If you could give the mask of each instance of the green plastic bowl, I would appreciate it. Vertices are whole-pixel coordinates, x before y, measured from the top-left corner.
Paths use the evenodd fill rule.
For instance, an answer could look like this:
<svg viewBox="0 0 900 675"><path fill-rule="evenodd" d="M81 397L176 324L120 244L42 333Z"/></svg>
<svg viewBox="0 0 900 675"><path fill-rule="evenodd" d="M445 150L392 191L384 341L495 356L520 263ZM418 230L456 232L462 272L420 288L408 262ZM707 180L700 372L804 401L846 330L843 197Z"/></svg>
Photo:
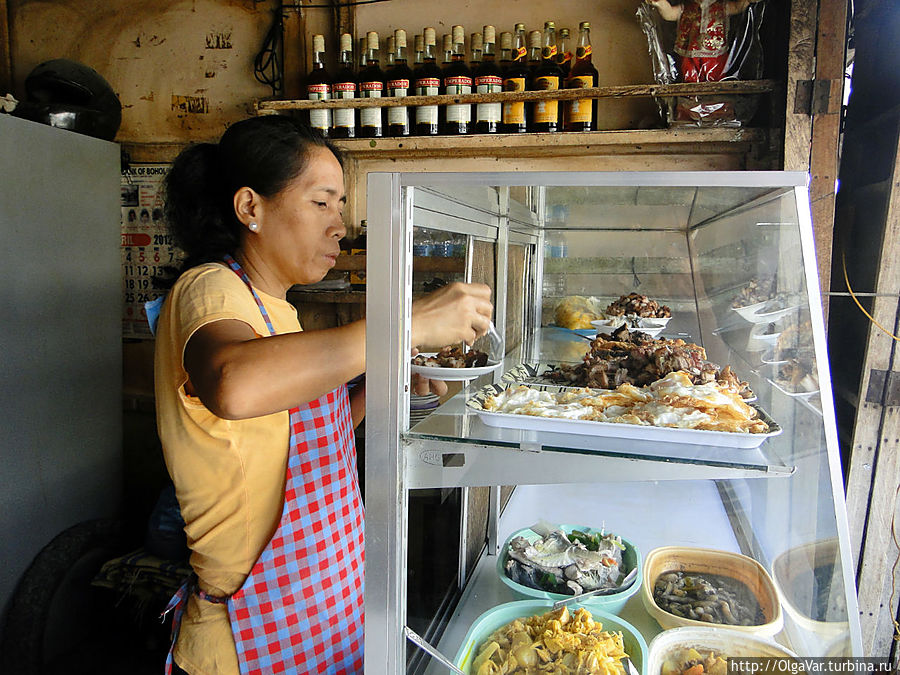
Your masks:
<svg viewBox="0 0 900 675"><path fill-rule="evenodd" d="M516 601L500 605L482 614L470 628L455 658L454 664L466 673L470 673L472 663L477 655L476 650L493 632L517 619L543 614L552 609L553 601L533 599ZM644 664L648 663L648 647L646 641L638 630L623 619L615 615L585 604L574 603L568 607L571 612L581 606L590 611L595 621L602 624L604 631L621 631L626 652L629 656L639 672L643 672Z"/></svg>
<svg viewBox="0 0 900 675"><path fill-rule="evenodd" d="M642 583L643 569L641 554L637 547L622 537L622 542L625 546L621 573L623 577L636 567L638 572L632 585L623 591L611 594L591 597L584 600L585 607L599 609L615 614L620 612L629 598L637 593ZM513 533L502 546L497 563L497 572L501 580L512 590L516 597L524 599L541 599L555 602L573 596L534 589L514 581L506 575L505 567L510 540L520 535L531 541L537 540L541 537L529 528L524 528ZM574 530L579 530L592 534L601 532L597 529L583 526L565 524L560 526L567 534Z"/></svg>

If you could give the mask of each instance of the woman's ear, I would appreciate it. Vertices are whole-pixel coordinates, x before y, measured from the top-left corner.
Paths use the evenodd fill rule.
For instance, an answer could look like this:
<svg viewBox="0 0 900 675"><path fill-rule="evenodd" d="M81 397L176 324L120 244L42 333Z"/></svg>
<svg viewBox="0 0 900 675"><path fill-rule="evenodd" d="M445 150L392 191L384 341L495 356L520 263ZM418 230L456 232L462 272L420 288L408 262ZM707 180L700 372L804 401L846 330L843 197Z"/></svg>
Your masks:
<svg viewBox="0 0 900 675"><path fill-rule="evenodd" d="M239 221L245 225L249 225L250 222L255 222L259 220L261 205L261 198L252 188L246 187L242 187L235 192L233 200L235 214Z"/></svg>

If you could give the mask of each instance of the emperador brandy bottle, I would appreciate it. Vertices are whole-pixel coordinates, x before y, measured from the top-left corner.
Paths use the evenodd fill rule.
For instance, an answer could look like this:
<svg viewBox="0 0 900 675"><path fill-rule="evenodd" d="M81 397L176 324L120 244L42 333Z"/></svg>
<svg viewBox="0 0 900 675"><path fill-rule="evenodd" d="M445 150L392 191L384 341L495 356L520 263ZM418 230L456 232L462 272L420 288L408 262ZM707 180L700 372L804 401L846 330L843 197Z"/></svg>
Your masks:
<svg viewBox="0 0 900 675"><path fill-rule="evenodd" d="M529 71L527 63L527 50L525 40L525 25L520 23L515 25L515 45L513 59L503 76L503 90L507 92L525 91L529 77ZM521 133L528 132L525 101L521 102L503 102L502 107L502 129L504 133Z"/></svg>
<svg viewBox="0 0 900 675"><path fill-rule="evenodd" d="M443 94L450 95L470 94L472 90L472 73L465 59L464 34L464 27L455 24L452 28L452 35L453 49L451 61L443 73ZM461 135L471 133L471 104L450 104L446 106L444 127L442 133L448 135Z"/></svg>
<svg viewBox="0 0 900 675"><path fill-rule="evenodd" d="M541 63L536 67L532 90L539 91L554 91L559 89L562 82L562 72L556 60L555 22L546 22L544 29ZM533 115L533 125L532 130L538 132L556 132L560 130L559 100L539 100L534 102Z"/></svg>
<svg viewBox="0 0 900 675"><path fill-rule="evenodd" d="M406 31L398 28L394 33L394 62L391 68L386 72L387 90L389 96L398 97L405 97L409 95L414 74L407 64ZM389 135L394 137L409 136L411 132L409 108L405 106L387 107L388 131Z"/></svg>
<svg viewBox="0 0 900 675"><path fill-rule="evenodd" d="M352 49L353 39L349 33L343 33L340 38L340 52L338 69L332 79L332 95L334 99L355 99L357 87L356 78L353 72ZM335 108L333 114L331 136L335 138L354 138L356 134L356 128L355 119L356 113L354 108Z"/></svg>
<svg viewBox="0 0 900 675"><path fill-rule="evenodd" d="M592 51L590 39L590 22L582 22L579 27L579 37L576 52L576 59L566 82L566 88L589 88L598 86L598 70L592 64ZM596 128L593 99L575 99L568 102L565 129L569 131L589 131Z"/></svg>
<svg viewBox="0 0 900 675"><path fill-rule="evenodd" d="M474 77L474 73L481 63L483 50L483 40L482 33L472 33L470 37L470 53L471 57L469 65Z"/></svg>
<svg viewBox="0 0 900 675"><path fill-rule="evenodd" d="M423 32L423 56L422 63L417 65L414 71L415 91L417 96L431 96L440 94L441 80L441 69L436 65L435 47L436 35L434 27L426 27ZM439 107L435 104L416 107L415 118L415 134L423 136L439 135Z"/></svg>
<svg viewBox="0 0 900 675"><path fill-rule="evenodd" d="M499 65L501 72L501 77L505 78L507 71L512 63L512 48L513 44L512 33L507 31L500 32L499 45Z"/></svg>
<svg viewBox="0 0 900 675"><path fill-rule="evenodd" d="M495 27L490 25L484 25L482 34L483 40L482 60L478 68L473 74L474 87L477 93L500 93L503 89L503 82L500 69L495 60ZM494 103L477 103L476 108L476 114L475 133L499 133L502 116L502 103L496 102Z"/></svg>
<svg viewBox="0 0 900 675"><path fill-rule="evenodd" d="M312 68L307 77L307 99L320 101L331 99L331 79L325 68L324 61L325 44L323 34L313 34ZM311 127L320 131L323 135L328 136L331 128L331 109L309 109L309 123Z"/></svg>
<svg viewBox="0 0 900 675"><path fill-rule="evenodd" d="M361 98L382 98L385 82L385 77L379 63L379 37L377 32L371 31L367 33L366 67L359 74L359 94ZM382 137L384 133L382 107L362 107L360 111L360 136L365 138Z"/></svg>

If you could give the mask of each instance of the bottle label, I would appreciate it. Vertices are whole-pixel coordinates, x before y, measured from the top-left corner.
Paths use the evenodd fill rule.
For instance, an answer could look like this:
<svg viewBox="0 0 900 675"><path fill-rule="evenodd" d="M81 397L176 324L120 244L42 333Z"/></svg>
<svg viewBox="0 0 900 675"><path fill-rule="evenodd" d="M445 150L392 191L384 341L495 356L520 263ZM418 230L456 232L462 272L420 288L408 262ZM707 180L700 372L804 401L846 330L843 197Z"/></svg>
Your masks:
<svg viewBox="0 0 900 675"><path fill-rule="evenodd" d="M332 84L333 94L334 98L343 99L355 98L356 90L356 82L344 82L340 83Z"/></svg>
<svg viewBox="0 0 900 675"><path fill-rule="evenodd" d="M593 120L593 99L574 99L569 102L567 122L580 124L585 123L590 124ZM593 75L587 75L585 76L573 76L566 81L567 88L589 88L595 86Z"/></svg>
<svg viewBox="0 0 900 675"><path fill-rule="evenodd" d="M331 126L331 109L322 110L312 109L309 112L310 126L317 129L328 130ZM328 84L311 84L307 86L308 100L326 100L330 98L330 88Z"/></svg>
<svg viewBox="0 0 900 675"><path fill-rule="evenodd" d="M502 106L502 119L504 124L509 125L524 125L526 122L524 102L505 102ZM525 91L525 78L507 78L503 84L504 91Z"/></svg>
<svg viewBox="0 0 900 675"><path fill-rule="evenodd" d="M476 107L476 122L500 122L502 117L502 103L498 102L494 103L479 103ZM499 76L493 75L476 77L474 81L475 85L476 93L500 93L503 88L503 80Z"/></svg>
<svg viewBox="0 0 900 675"><path fill-rule="evenodd" d="M514 58L516 60L524 60L527 55L527 49L525 46L521 46L516 49L516 52Z"/></svg>
<svg viewBox="0 0 900 675"><path fill-rule="evenodd" d="M451 95L470 94L472 91L472 81L470 77L458 76L444 78L444 86L445 94ZM469 123L471 120L471 104L455 104L446 106L446 120L450 123Z"/></svg>
<svg viewBox="0 0 900 675"><path fill-rule="evenodd" d="M556 44L551 46L544 46L541 52L542 58L546 59L550 59L554 58L557 54L557 48Z"/></svg>
<svg viewBox="0 0 900 675"><path fill-rule="evenodd" d="M590 44L585 47L578 47L576 50L576 58L581 59L591 55L592 53L592 48Z"/></svg>
<svg viewBox="0 0 900 675"><path fill-rule="evenodd" d="M558 110L558 100L537 100L534 106L534 124L551 123L558 123L559 119ZM535 90L550 91L559 89L559 76L544 76L536 79L535 84Z"/></svg>
<svg viewBox="0 0 900 675"><path fill-rule="evenodd" d="M360 125L364 127L378 128L382 128L382 108L374 107L376 108L360 108ZM360 97L365 98L381 98L382 94L383 82L361 82L359 87L360 89Z"/></svg>
<svg viewBox="0 0 900 675"><path fill-rule="evenodd" d="M388 125L408 127L409 123L408 108L404 106L400 107L389 107L387 110L387 117ZM403 97L407 96L410 85L409 79L399 79L397 80L389 80L387 83L388 95L395 97Z"/></svg>
<svg viewBox="0 0 900 675"><path fill-rule="evenodd" d="M436 96L441 93L441 82L440 78L434 77L423 77L416 80L416 96ZM416 124L429 124L433 125L438 123L438 107L435 105L420 105L416 110Z"/></svg>
<svg viewBox="0 0 900 675"><path fill-rule="evenodd" d="M363 82L359 85L361 98L379 98L382 96L382 92L384 85L382 82Z"/></svg>
<svg viewBox="0 0 900 675"><path fill-rule="evenodd" d="M355 112L353 108L346 108L342 109L333 109L333 127L351 128L349 129L355 128Z"/></svg>

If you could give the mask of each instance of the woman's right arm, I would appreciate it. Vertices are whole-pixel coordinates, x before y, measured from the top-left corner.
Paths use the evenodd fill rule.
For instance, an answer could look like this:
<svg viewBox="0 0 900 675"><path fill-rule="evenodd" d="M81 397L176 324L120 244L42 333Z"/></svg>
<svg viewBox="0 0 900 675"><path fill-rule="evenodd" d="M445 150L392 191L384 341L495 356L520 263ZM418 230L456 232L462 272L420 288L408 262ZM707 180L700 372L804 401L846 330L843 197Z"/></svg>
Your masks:
<svg viewBox="0 0 900 675"><path fill-rule="evenodd" d="M212 413L226 419L242 419L280 412L316 399L365 371L365 321L360 321L331 329L299 332L258 339L248 324L233 318L207 323L192 335L184 350L184 365L189 377L188 391L199 398ZM412 339L414 345L443 345L464 341L470 344L486 331L492 312L489 287L479 284L457 284L444 287L413 304Z"/></svg>

